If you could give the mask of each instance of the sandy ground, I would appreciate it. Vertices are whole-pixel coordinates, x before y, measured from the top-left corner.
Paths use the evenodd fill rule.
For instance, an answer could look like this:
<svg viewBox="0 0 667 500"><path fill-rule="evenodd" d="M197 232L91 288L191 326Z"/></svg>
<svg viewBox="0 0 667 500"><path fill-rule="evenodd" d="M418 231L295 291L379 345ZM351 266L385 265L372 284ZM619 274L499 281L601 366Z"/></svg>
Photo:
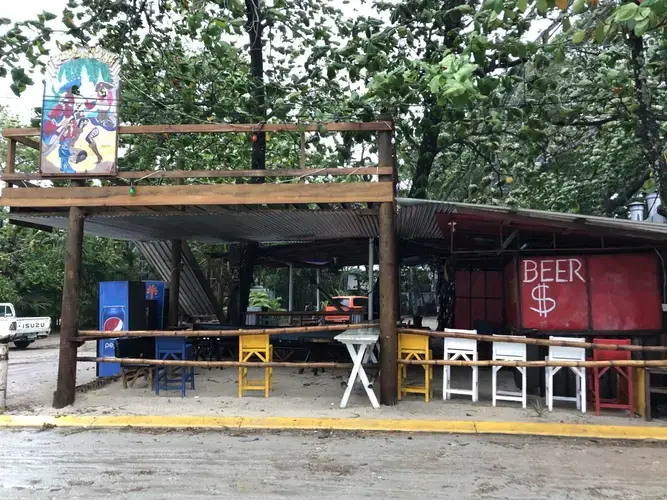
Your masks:
<svg viewBox="0 0 667 500"><path fill-rule="evenodd" d="M581 499L656 500L665 498L664 470L667 465L667 448L660 445L517 437L308 432L296 433L242 433L196 432L148 433L137 431L22 431L0 430L0 456L4 457L0 477L0 499L86 499L103 498L146 499L216 498L267 499L294 498L346 499L369 498L398 499L444 498L461 499Z"/></svg>
<svg viewBox="0 0 667 500"><path fill-rule="evenodd" d="M237 395L237 373L234 369L197 371L196 390L187 392L186 398L182 399L178 391L162 392L158 396L148 387L123 390L120 381L78 396L74 406L59 413L98 414L252 416L296 416L342 418L399 418L457 420L536 421L543 422L588 423L619 425L646 425L645 420L635 417L630 419L624 411L610 411L598 417L591 413L583 414L576 410L573 403L559 403L550 414L541 401L535 404L535 398L531 398L528 408L524 410L519 403L503 402L492 408L490 371L480 371L480 402L474 403L462 396L455 400L441 401L441 375L436 373L434 399L427 404L418 395L411 395L393 407L372 408L362 387L357 383L346 409L339 408L348 374L345 370L328 371L317 376L310 372L299 373L290 369L275 369L274 382L270 398L266 399L259 392L239 399ZM456 370L456 381L462 386L470 381L469 371ZM511 388L512 380L511 372L503 375L503 385ZM37 412L50 414L58 413L49 408L36 408ZM662 421L656 420L651 425L665 425Z"/></svg>
<svg viewBox="0 0 667 500"><path fill-rule="evenodd" d="M310 371L299 374L297 370L279 368L274 371L274 383L270 398L266 400L260 393L247 395L240 400L237 395L237 369L202 369L196 371L196 389L187 391L187 398L181 399L179 391L161 392L159 396L141 380L134 388L123 389L119 380L99 388L77 393L75 405L56 411L51 406L57 371L58 337L36 342L24 351L12 349L10 355L8 410L9 414L152 415L238 416L291 416L337 418L352 418L472 420L583 423L619 425L665 425L664 419L648 423L638 417L628 417L625 412L609 410L598 418L591 409L585 415L575 409L573 403L556 403L553 413L546 411L543 403L530 395L528 409L522 409L519 403L499 402L495 409L491 404L491 378L489 369L480 369L480 402L474 405L469 398L461 396L454 400L442 401L442 369L436 369L434 373L434 399L428 404L418 395L410 395L394 407L372 408L362 387L356 384L346 410L339 407L348 375L347 370L329 370L316 376ZM95 379L95 364L78 363L77 384L85 384ZM454 368L454 385L460 387L470 383L470 369ZM510 370L502 370L499 385L506 389L513 389L513 378ZM416 380L421 374L417 367L410 369Z"/></svg>
<svg viewBox="0 0 667 500"><path fill-rule="evenodd" d="M26 349L18 350L10 343L9 358L8 385L7 401L9 413L31 413L35 406L50 406L56 385L58 366L59 335L51 335L50 337L36 341ZM95 366L91 364L85 364L79 363L77 369L77 384L85 384L95 379ZM78 351L83 355L95 355L93 343L90 343Z"/></svg>

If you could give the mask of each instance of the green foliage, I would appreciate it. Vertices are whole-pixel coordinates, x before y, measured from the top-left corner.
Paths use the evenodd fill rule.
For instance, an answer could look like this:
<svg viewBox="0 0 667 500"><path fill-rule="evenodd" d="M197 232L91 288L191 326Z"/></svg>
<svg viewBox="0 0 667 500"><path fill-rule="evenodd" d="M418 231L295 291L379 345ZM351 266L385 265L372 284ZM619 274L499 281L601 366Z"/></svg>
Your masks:
<svg viewBox="0 0 667 500"><path fill-rule="evenodd" d="M1 211L0 216L0 302L13 302L19 315L44 315L56 318L60 317L62 288L64 277L64 257L65 234L59 230L49 233L17 226L9 223L7 211ZM97 327L97 286L100 281L140 279L141 269L138 253L130 243L106 240L95 237L85 236L83 245L82 288L80 315L82 326ZM38 152L20 146L17 150L17 170L30 171L36 168ZM21 126L19 122L0 107L0 128ZM6 156L6 141L0 138L0 165L3 169Z"/></svg>
<svg viewBox="0 0 667 500"><path fill-rule="evenodd" d="M270 298L267 292L255 290L251 290L250 295L249 305L252 307L260 307L269 311L282 311L286 310L281 306L281 299L278 297L274 298Z"/></svg>

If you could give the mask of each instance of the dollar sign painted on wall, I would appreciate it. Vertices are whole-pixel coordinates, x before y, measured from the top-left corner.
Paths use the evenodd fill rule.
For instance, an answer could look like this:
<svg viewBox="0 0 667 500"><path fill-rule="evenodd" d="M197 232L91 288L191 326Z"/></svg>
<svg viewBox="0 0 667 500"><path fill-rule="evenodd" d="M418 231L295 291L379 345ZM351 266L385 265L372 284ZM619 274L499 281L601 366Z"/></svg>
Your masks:
<svg viewBox="0 0 667 500"><path fill-rule="evenodd" d="M537 304L537 308L530 307L530 309L538 313L540 317L546 318L549 312L553 311L556 306L556 302L554 299L547 296L549 286L545 284L539 284L533 288L531 295Z"/></svg>

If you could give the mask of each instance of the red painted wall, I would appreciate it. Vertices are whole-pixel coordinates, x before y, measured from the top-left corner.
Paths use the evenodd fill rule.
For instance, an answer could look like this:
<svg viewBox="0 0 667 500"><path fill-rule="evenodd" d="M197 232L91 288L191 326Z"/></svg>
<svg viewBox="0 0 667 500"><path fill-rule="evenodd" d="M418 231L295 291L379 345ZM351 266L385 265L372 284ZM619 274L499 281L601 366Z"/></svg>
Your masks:
<svg viewBox="0 0 667 500"><path fill-rule="evenodd" d="M591 286L592 324L593 330L657 330L661 328L662 317L656 259L655 255L602 255L589 257L589 270Z"/></svg>
<svg viewBox="0 0 667 500"><path fill-rule="evenodd" d="M472 271L460 270L456 272L455 279L456 294L454 308L454 328L469 329L474 328L474 322L480 320L489 322L499 327L502 323L502 294L501 273L497 271Z"/></svg>

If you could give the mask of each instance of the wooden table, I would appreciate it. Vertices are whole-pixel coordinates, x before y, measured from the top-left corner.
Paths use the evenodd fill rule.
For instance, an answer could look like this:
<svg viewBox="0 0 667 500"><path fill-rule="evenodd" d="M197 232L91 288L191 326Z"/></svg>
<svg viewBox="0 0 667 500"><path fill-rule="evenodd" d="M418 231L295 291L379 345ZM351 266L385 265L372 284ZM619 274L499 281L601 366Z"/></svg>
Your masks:
<svg viewBox="0 0 667 500"><path fill-rule="evenodd" d="M374 352L379 338L379 327L350 329L334 337L337 341L345 344L352 359L353 364L353 368L349 377L346 389L340 404L340 408L345 408L355 382L359 379L364 387L373 407L377 409L380 405L370 383L362 363L369 358L374 362L378 362Z"/></svg>

